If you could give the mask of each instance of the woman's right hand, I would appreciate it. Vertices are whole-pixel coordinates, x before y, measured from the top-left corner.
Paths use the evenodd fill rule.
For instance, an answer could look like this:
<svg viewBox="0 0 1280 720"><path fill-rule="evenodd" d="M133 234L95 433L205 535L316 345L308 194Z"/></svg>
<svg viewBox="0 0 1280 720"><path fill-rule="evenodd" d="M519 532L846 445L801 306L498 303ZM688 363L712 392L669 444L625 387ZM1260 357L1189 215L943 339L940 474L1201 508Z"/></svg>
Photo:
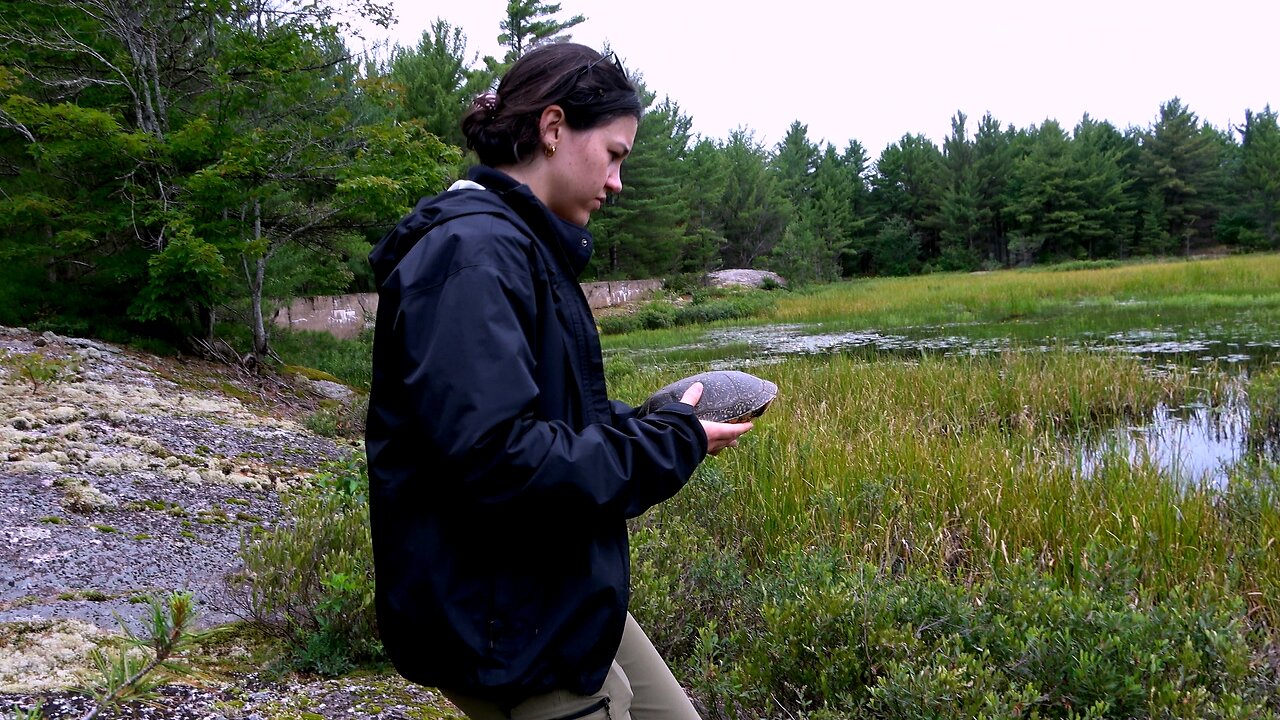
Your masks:
<svg viewBox="0 0 1280 720"><path fill-rule="evenodd" d="M754 427L752 423L723 423L700 420L707 438L707 454L715 455L725 448L737 446L739 438ZM695 407L700 400L703 392L703 383L695 383L686 390L680 401Z"/></svg>

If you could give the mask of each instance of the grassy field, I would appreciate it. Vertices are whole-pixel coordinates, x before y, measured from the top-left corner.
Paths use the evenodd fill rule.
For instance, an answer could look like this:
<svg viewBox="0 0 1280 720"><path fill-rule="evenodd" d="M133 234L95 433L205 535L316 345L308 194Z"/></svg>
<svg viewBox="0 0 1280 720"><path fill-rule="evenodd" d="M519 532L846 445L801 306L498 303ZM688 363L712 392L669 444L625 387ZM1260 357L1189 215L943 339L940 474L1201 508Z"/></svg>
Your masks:
<svg viewBox="0 0 1280 720"><path fill-rule="evenodd" d="M1095 321L1098 315L1135 313L1149 322L1166 312L1178 315L1211 317L1224 311L1241 311L1280 323L1280 255L1265 254L1190 261L1171 261L1123 265L1109 268L1056 271L1051 268L971 274L943 274L905 278L874 279L830 285L780 301L772 320L781 322L830 323L841 326L886 329L909 326L982 322L991 323L1057 318L1068 314Z"/></svg>

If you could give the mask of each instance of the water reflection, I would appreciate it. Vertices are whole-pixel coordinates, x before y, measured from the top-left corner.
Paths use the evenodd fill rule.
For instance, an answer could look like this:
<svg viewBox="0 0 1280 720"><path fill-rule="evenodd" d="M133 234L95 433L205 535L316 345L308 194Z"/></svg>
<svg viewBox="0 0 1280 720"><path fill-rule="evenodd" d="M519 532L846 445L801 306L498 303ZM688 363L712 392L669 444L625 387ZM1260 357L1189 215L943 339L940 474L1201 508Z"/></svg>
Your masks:
<svg viewBox="0 0 1280 720"><path fill-rule="evenodd" d="M1162 403L1156 407L1146 424L1116 428L1104 434L1102 438L1077 451L1081 474L1090 476L1111 457L1118 455L1134 465L1152 466L1183 483L1222 486L1228 482L1232 467L1249 455L1249 410L1242 381L1235 383L1224 402L1216 407L1199 403L1177 408Z"/></svg>

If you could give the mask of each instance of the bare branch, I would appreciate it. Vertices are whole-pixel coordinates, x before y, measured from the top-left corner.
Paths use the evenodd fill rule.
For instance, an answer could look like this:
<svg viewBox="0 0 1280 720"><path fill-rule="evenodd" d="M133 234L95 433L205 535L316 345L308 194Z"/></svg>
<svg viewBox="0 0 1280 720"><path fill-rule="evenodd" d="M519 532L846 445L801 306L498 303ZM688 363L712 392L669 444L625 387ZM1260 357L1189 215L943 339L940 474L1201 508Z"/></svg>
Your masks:
<svg viewBox="0 0 1280 720"><path fill-rule="evenodd" d="M22 123L14 118L0 108L0 128L7 128L19 133L29 142L35 143L35 139L30 130Z"/></svg>

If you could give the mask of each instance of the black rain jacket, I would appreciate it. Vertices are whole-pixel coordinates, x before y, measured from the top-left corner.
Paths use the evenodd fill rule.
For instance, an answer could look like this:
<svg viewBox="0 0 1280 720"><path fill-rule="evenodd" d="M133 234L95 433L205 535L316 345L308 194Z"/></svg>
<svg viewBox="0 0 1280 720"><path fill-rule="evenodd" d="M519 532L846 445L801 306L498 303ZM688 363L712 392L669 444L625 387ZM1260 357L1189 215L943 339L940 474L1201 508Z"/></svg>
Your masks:
<svg viewBox="0 0 1280 720"><path fill-rule="evenodd" d="M678 492L706 454L706 436L688 404L676 403L641 418L627 405L607 400L598 333L576 276L590 257L592 238L583 228L556 218L527 188L499 171L479 166L469 176L487 188L450 190L421 202L370 253L379 291L366 441L379 630L386 651L400 673L413 682L512 703L556 688L587 695L600 689L621 640L629 598L629 552L626 521Z"/></svg>

